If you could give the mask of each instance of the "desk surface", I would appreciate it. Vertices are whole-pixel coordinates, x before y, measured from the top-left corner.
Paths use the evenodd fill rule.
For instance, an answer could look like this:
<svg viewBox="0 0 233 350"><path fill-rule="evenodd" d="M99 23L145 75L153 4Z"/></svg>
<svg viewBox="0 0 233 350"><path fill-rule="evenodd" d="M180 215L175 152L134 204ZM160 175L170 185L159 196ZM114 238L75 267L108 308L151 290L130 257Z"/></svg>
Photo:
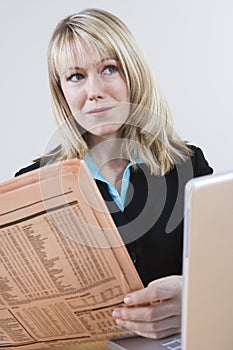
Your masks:
<svg viewBox="0 0 233 350"><path fill-rule="evenodd" d="M57 345L56 350L109 350L109 348L106 341L99 341L97 342L91 342L80 344L71 345L63 346L58 346Z"/></svg>

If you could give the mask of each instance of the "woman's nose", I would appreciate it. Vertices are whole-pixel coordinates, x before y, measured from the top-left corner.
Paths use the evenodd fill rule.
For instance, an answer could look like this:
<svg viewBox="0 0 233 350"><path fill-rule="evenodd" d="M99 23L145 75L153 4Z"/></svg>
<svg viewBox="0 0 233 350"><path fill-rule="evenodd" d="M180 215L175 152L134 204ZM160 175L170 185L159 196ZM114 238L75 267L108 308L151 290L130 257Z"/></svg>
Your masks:
<svg viewBox="0 0 233 350"><path fill-rule="evenodd" d="M91 76L88 78L87 91L87 95L89 100L95 100L100 99L104 97L103 87L102 85L101 78L97 75L93 76Z"/></svg>

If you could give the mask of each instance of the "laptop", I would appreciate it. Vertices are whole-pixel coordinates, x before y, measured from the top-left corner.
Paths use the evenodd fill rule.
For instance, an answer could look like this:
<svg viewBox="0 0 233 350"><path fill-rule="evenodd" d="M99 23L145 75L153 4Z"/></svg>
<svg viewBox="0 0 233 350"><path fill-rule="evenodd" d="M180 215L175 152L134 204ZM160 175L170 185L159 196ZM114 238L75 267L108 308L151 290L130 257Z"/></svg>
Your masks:
<svg viewBox="0 0 233 350"><path fill-rule="evenodd" d="M109 350L179 350L233 350L233 344L233 171L213 175L209 175L190 180L185 187L184 232L183 269L184 280L182 306L182 334L160 340L155 340L137 337L109 341Z"/></svg>

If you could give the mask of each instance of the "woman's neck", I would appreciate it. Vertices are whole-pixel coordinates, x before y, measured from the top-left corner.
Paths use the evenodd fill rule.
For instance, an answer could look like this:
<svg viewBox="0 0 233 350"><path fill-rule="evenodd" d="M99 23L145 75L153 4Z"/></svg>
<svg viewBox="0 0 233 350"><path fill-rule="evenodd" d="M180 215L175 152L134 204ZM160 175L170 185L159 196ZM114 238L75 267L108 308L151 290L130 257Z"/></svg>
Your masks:
<svg viewBox="0 0 233 350"><path fill-rule="evenodd" d="M114 185L116 189L120 192L121 186L122 177L125 169L128 163L128 160L124 159L121 152L122 146L122 141L120 138L108 139L107 138L103 139L98 138L98 142L92 142L93 138L92 137L89 143L90 151L90 155L95 163L102 174L110 183Z"/></svg>
<svg viewBox="0 0 233 350"><path fill-rule="evenodd" d="M93 136L88 138L88 145L90 149L90 154L92 158L97 165L98 167L102 167L102 165L110 162L115 161L122 159L122 139L118 138L110 138L112 139L105 137L95 137Z"/></svg>

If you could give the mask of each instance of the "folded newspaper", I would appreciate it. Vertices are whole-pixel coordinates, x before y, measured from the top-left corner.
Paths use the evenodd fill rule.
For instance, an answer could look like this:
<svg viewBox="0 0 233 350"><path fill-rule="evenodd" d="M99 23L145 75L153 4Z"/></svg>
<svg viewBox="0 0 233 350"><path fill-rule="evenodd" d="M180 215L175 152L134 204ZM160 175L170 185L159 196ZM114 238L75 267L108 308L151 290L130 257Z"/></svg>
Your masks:
<svg viewBox="0 0 233 350"><path fill-rule="evenodd" d="M142 283L102 197L84 162L74 159L40 168L0 184L0 348L9 349L38 349L70 344L90 342L130 335L128 331L117 325L111 315L112 310L121 304L126 293L143 287Z"/></svg>

